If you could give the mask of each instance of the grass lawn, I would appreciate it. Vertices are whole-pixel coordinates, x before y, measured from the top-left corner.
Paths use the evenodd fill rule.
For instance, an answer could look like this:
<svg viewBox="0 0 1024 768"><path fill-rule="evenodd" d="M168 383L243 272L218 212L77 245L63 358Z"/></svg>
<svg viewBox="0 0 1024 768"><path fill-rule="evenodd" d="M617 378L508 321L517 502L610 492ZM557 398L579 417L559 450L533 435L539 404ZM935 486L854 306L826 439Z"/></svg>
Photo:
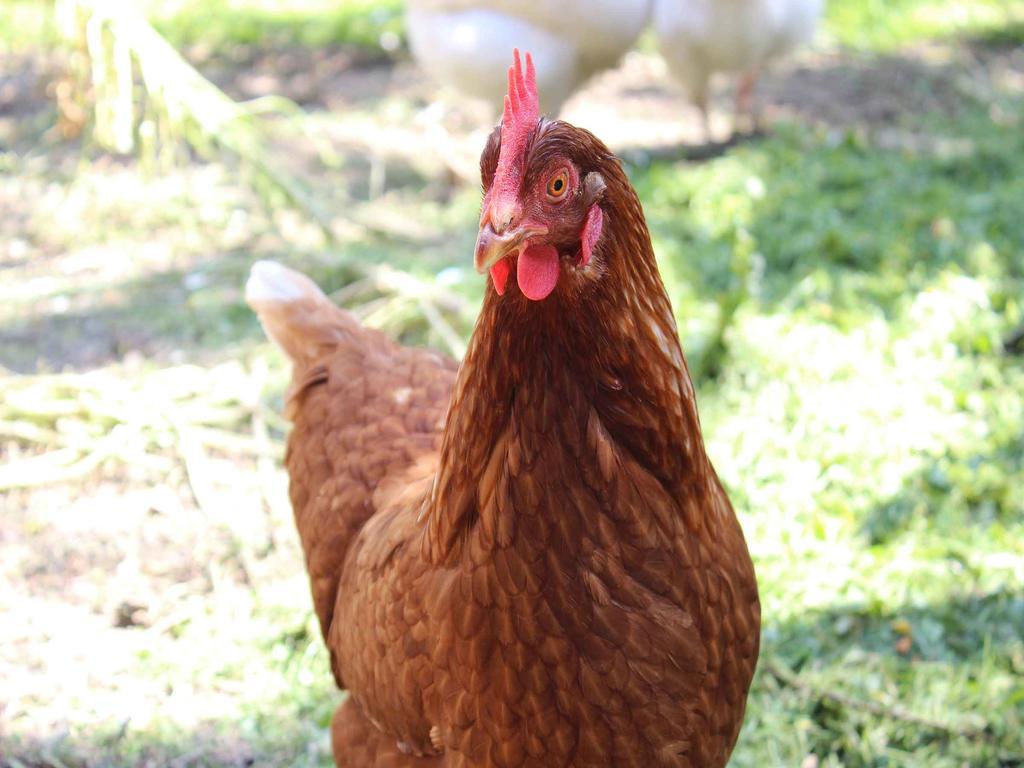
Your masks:
<svg viewBox="0 0 1024 768"><path fill-rule="evenodd" d="M762 658L732 766L1024 766L1024 320L1024 5L993 0L832 1L818 52L777 76L772 94L858 67L867 93L892 85L903 106L881 119L822 120L812 105L783 117L766 138L744 142L708 162L631 151L627 168L641 197L696 381L708 448L739 512L758 570L765 619ZM280 462L285 426L278 416L288 371L241 300L243 276L256 258L278 258L308 271L367 321L411 343L454 349L469 333L483 287L469 264L480 192L402 160L379 164L348 144L351 125L416 127L425 98L412 89L374 93L334 113L315 102L279 140L327 207L349 222L331 247L295 212L269 210L231 164L186 157L163 171L55 136L52 108L29 87L30 118L0 122L0 270L0 388L0 755L1 768L330 766L327 724L336 702L292 527ZM160 29L181 48L340 47L374 51L384 34L402 36L398 4L302 2L182 2L151 8ZM45 2L0 2L0 38L8 61L35 66L50 33ZM355 72L370 93L394 66L373 54ZM441 307L446 326L424 321L422 296Z"/></svg>

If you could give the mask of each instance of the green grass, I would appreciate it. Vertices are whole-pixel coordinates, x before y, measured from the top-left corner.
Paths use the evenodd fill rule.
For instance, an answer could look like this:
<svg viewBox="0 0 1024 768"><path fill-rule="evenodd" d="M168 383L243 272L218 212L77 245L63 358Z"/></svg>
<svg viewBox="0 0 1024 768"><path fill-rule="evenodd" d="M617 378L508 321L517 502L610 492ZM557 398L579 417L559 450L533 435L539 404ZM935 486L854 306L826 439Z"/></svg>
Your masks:
<svg viewBox="0 0 1024 768"><path fill-rule="evenodd" d="M830 37L842 45L853 48L878 52L891 50L923 40L966 35L1002 39L1008 42L1020 42L1024 37L1024 4L1017 0L828 0L825 27Z"/></svg>
<svg viewBox="0 0 1024 768"><path fill-rule="evenodd" d="M229 0L184 0L172 4L149 1L150 17L159 31L177 46L200 44L216 49L233 44L251 44L270 45L293 44L315 47L336 44L356 45L368 49L381 49L382 36L390 36L392 46L398 44L403 31L401 0L346 0L342 2L322 0L300 0L283 4L272 0L250 0L240 3Z"/></svg>
<svg viewBox="0 0 1024 768"><path fill-rule="evenodd" d="M962 98L953 116L907 114L886 130L850 132L791 124L704 164L663 161L628 169L640 194L697 382L708 448L739 512L756 561L764 607L763 658L733 766L1009 766L1024 763L1024 492L1024 359L1003 344L1024 322L1024 94L1010 86ZM386 205L431 234L420 239L355 230L328 252L295 218L271 216L226 168L194 165L156 178L99 157L54 159L6 154L0 200L25 216L14 232L35 257L19 267L34 279L0 284L0 361L29 373L67 363L115 380L154 384L144 415L173 417L182 405L155 384L170 372L197 387L196 407L227 401L231 427L248 436L252 390L276 411L288 374L241 300L240 285L251 260L276 257L304 267L331 290L354 279L353 263L385 263L446 285L474 307L483 286L469 266L479 192L466 187L445 201L411 171L389 172ZM137 582L169 595L165 616L155 601L150 626L111 631L131 647L87 687L32 688L24 717L5 724L1 752L32 766L237 766L329 766L325 729L336 700L286 507L277 507L266 527L252 488L281 470L210 451L214 491L236 495L211 518L143 511L120 535L104 538L108 500L94 478L66 485L67 511L56 487L9 499L15 540L70 568L94 556L100 585L113 592L134 581L115 577L130 559L121 551L144 531L155 562L172 552L178 560ZM317 0L280 13L267 1L234 16L228 4L187 1L158 16L160 27L180 44L231 45L269 34L276 42L373 44L396 21L394 4L372 19L365 3L331 6ZM971 34L1002 44L1017 39L1019 27L1002 24L999 8L1016 14L1019 3L974 2L976 17L952 17L950 2L832 2L826 26L840 44L878 52L929 38ZM98 474L125 496L156 485L187 494L188 480L175 462L155 476L114 462ZM440 345L414 302L369 316L408 343ZM331 207L330 187L366 188L364 160L350 158L318 180ZM53 393L47 428L73 435L107 428L71 416ZM173 425L136 434L127 415L124 430L157 454L175 440ZM5 380L3 405L47 380L28 375ZM32 642L23 666L50 675L46 643ZM36 563L9 594L38 590L47 570ZM86 528L58 529L83 518L76 505L96 496ZM38 18L40 3L6 3L25 19ZM795 671L800 687L781 682L771 668ZM11 40L12 17L0 15L0 40ZM143 365L126 360L122 345L147 355ZM42 621L51 605L41 599L32 621ZM201 578L173 569L202 566Z"/></svg>
<svg viewBox="0 0 1024 768"><path fill-rule="evenodd" d="M392 50L401 43L404 32L401 0L295 0L285 3L268 0L247 0L240 2L229 0L144 0L137 5L173 45L182 47L198 44L215 51L237 45L258 45L271 46L296 45L314 47L333 45L352 45L371 51ZM0 0L0 51L22 51L55 45L58 39L52 0Z"/></svg>
<svg viewBox="0 0 1024 768"><path fill-rule="evenodd" d="M52 3L47 0L0 0L0 53L13 52L22 52L56 44L58 39L56 26L54 22Z"/></svg>

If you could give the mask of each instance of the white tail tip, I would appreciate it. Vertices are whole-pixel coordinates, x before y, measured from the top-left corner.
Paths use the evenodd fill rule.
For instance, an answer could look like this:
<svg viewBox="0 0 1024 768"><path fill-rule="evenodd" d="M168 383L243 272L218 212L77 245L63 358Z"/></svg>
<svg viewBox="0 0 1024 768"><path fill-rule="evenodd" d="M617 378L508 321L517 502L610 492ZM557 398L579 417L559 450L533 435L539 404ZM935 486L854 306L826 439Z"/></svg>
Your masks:
<svg viewBox="0 0 1024 768"><path fill-rule="evenodd" d="M288 268L275 261L261 260L253 263L245 289L246 300L249 304L270 302L281 303L289 303L306 298L314 298L323 296L322 292L313 281L304 275Z"/></svg>

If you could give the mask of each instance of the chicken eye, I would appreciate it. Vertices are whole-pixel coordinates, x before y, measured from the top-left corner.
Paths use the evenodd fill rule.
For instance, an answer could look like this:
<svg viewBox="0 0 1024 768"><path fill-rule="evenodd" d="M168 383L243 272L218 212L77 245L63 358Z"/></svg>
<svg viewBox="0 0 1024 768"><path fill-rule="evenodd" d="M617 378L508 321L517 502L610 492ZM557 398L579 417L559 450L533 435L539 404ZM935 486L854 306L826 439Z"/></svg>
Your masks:
<svg viewBox="0 0 1024 768"><path fill-rule="evenodd" d="M565 194L568 188L568 175L566 171L562 170L550 178L547 185L547 193L550 198L556 200L561 199Z"/></svg>

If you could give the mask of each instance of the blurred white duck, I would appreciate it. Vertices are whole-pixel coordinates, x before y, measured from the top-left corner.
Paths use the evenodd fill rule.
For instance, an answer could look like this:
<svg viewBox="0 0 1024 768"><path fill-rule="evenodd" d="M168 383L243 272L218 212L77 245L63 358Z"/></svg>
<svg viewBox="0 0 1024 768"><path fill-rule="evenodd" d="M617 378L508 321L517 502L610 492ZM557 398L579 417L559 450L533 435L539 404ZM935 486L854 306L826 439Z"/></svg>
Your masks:
<svg viewBox="0 0 1024 768"><path fill-rule="evenodd" d="M535 64L542 111L555 117L564 102L591 75L614 66L631 46L649 21L652 0L407 0L407 28L412 51L421 66L442 83L450 85L468 95L488 100L500 109L500 99L505 92L509 54L514 46L531 53Z"/></svg>
<svg viewBox="0 0 1024 768"><path fill-rule="evenodd" d="M748 116L752 128L757 129L759 118L754 98L754 88L759 75L772 59L782 56L812 38L822 10L823 0L655 0L654 24L661 51L671 72L682 84L691 100L702 112L706 139L711 139L708 111L709 83L713 73L721 72L740 76L736 93L736 123L742 115Z"/></svg>

